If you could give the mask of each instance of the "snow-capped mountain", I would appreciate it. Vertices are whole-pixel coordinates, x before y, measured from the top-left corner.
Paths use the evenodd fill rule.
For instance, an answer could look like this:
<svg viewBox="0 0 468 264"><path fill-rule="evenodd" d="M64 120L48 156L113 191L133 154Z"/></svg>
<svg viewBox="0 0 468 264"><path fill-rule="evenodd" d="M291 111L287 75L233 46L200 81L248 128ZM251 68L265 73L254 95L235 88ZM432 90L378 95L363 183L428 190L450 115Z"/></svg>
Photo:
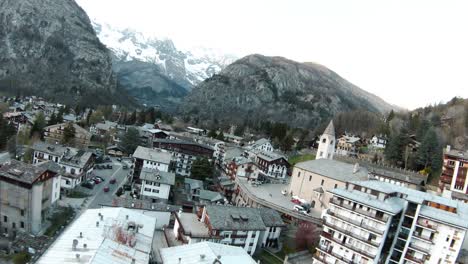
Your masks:
<svg viewBox="0 0 468 264"><path fill-rule="evenodd" d="M108 47L113 53L113 67L117 75L120 84L139 100L143 103L150 105L159 105L164 108L170 108L189 92L197 84L219 72L236 59L234 55L228 55L209 48L197 47L186 50L179 50L171 40L166 38L160 39L146 35L131 29L120 29L104 23L93 21L93 26L100 41Z"/></svg>

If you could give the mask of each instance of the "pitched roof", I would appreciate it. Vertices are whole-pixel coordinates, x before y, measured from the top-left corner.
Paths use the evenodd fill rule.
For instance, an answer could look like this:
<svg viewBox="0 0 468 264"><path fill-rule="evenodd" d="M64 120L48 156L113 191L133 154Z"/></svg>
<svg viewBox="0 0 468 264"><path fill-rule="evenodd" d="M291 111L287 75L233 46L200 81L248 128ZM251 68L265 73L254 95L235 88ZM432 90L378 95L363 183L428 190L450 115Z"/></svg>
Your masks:
<svg viewBox="0 0 468 264"><path fill-rule="evenodd" d="M261 216L260 212L257 208L239 207L231 206L211 205L207 205L205 208L209 217L209 221L213 229L218 230L241 230L245 231L250 230L265 230L266 228Z"/></svg>
<svg viewBox="0 0 468 264"><path fill-rule="evenodd" d="M153 149L140 146L138 146L133 155L134 158L137 158L145 160L155 161L160 163L169 164L172 158L171 154L168 152L163 151L159 149Z"/></svg>
<svg viewBox="0 0 468 264"><path fill-rule="evenodd" d="M24 183L30 184L34 183L37 179L47 171L55 172L50 169L45 165L33 165L25 163L20 161L14 160L10 160L2 165L0 168L0 176Z"/></svg>
<svg viewBox="0 0 468 264"><path fill-rule="evenodd" d="M153 182L157 182L162 184L173 185L175 184L175 174L173 173L161 171L156 169L144 168L143 168L140 174L140 179Z"/></svg>
<svg viewBox="0 0 468 264"><path fill-rule="evenodd" d="M191 190L199 188L203 188L203 181L189 178L184 178L184 182L186 186L187 184Z"/></svg>
<svg viewBox="0 0 468 264"><path fill-rule="evenodd" d="M220 193L212 191L206 190L200 190L200 194L199 199L205 200L209 200L211 202L215 202L219 201L224 200L224 197Z"/></svg>
<svg viewBox="0 0 468 264"><path fill-rule="evenodd" d="M260 213L261 216L264 223L267 227L274 227L285 226L285 224L282 219L280 215L277 211L270 208L257 208L257 209Z"/></svg>
<svg viewBox="0 0 468 264"><path fill-rule="evenodd" d="M335 131L333 123L333 120L330 121L330 122L323 133L323 134L327 135L331 135L331 136L335 137Z"/></svg>
<svg viewBox="0 0 468 264"><path fill-rule="evenodd" d="M344 182L348 181L359 180L363 180L367 179L368 172L366 168L361 166L357 172L353 174L354 167L355 165L335 160L323 159L319 159L317 160L313 160L297 163L295 167L306 170L313 173L321 175L325 177L333 179Z"/></svg>

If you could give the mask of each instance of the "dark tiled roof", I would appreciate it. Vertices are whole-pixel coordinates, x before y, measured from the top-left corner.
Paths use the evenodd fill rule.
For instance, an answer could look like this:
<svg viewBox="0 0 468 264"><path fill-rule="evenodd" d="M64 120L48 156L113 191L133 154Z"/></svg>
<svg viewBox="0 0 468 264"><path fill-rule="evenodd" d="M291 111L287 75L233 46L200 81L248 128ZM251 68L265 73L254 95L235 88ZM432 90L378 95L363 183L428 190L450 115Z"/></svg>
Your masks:
<svg viewBox="0 0 468 264"><path fill-rule="evenodd" d="M257 208L257 209L260 213L261 216L264 223L267 227L276 227L285 226L285 224L282 219L279 213L276 211L272 209L268 208Z"/></svg>
<svg viewBox="0 0 468 264"><path fill-rule="evenodd" d="M0 168L0 176L1 176L17 181L29 184L32 184L39 177L48 170L47 166L36 166L15 160L10 160L2 165Z"/></svg>
<svg viewBox="0 0 468 264"><path fill-rule="evenodd" d="M265 230L266 228L261 216L260 211L255 208L241 207L229 206L207 205L206 208L212 228L216 230L239 230L243 231L254 230Z"/></svg>

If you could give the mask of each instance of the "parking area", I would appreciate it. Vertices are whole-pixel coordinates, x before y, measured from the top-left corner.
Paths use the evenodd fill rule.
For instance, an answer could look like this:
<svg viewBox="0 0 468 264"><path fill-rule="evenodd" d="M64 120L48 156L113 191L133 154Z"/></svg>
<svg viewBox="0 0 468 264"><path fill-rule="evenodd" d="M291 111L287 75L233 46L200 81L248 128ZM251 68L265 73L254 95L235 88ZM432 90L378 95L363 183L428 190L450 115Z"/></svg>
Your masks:
<svg viewBox="0 0 468 264"><path fill-rule="evenodd" d="M88 194L90 195L87 199L87 208L99 208L101 204L112 204L113 199L114 195L117 190L124 182L127 178L127 176L131 170L131 165L129 160L124 160L120 161L116 158L112 158L109 162L98 164L96 165L99 167L94 169L92 175L97 176L103 179L103 181L99 183L95 183L93 188L87 188L80 185L75 188L76 191ZM112 184L110 179L115 179L115 182Z"/></svg>

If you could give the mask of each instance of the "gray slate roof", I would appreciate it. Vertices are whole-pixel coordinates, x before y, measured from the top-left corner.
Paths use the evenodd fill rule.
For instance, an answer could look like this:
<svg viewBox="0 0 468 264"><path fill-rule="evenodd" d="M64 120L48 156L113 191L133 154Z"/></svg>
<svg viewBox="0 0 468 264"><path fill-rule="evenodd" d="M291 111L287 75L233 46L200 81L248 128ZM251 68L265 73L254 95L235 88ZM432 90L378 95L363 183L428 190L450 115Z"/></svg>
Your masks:
<svg viewBox="0 0 468 264"><path fill-rule="evenodd" d="M264 223L267 227L279 227L287 225L283 222L283 221L279 213L276 211L270 208L257 208L257 209L260 213L261 216Z"/></svg>
<svg viewBox="0 0 468 264"><path fill-rule="evenodd" d="M140 179L153 182L157 182L162 184L173 185L175 184L175 174L173 173L168 172L160 171L156 169L143 168L140 174Z"/></svg>
<svg viewBox="0 0 468 264"><path fill-rule="evenodd" d="M336 160L322 159L312 160L298 163L294 166L305 170L313 173L321 175L325 177L333 179L344 182L349 181L362 180L366 180L368 172L367 169L361 166L357 172L353 174L354 165L342 162Z"/></svg>
<svg viewBox="0 0 468 264"><path fill-rule="evenodd" d="M327 135L331 135L331 136L335 137L335 131L333 123L333 121L332 119L326 128L323 134Z"/></svg>
<svg viewBox="0 0 468 264"><path fill-rule="evenodd" d="M203 189L203 182L200 180L193 179L189 178L184 178L184 182L186 186L188 185L190 189L191 190L200 188Z"/></svg>
<svg viewBox="0 0 468 264"><path fill-rule="evenodd" d="M0 168L0 176L15 180L24 183L31 184L41 175L48 170L47 166L37 166L29 164L15 160L10 160L2 165Z"/></svg>
<svg viewBox="0 0 468 264"><path fill-rule="evenodd" d="M32 148L33 150L45 153L56 156L61 156L67 151L67 147L57 144L51 144L44 142L38 142L34 144ZM68 147L71 150L77 152L77 149Z"/></svg>
<svg viewBox="0 0 468 264"><path fill-rule="evenodd" d="M166 164L169 164L172 158L171 154L168 152L163 151L159 149L153 149L140 146L138 146L133 155L134 158L137 158L145 160L153 161Z"/></svg>
<svg viewBox="0 0 468 264"><path fill-rule="evenodd" d="M212 191L206 190L200 190L200 192L199 199L211 201L209 202L215 202L224 200L224 197L220 193Z"/></svg>
<svg viewBox="0 0 468 264"><path fill-rule="evenodd" d="M239 207L231 206L211 205L207 205L206 208L210 223L215 230L238 230L242 231L255 230L265 230L266 226L263 221L260 212L257 208Z"/></svg>

